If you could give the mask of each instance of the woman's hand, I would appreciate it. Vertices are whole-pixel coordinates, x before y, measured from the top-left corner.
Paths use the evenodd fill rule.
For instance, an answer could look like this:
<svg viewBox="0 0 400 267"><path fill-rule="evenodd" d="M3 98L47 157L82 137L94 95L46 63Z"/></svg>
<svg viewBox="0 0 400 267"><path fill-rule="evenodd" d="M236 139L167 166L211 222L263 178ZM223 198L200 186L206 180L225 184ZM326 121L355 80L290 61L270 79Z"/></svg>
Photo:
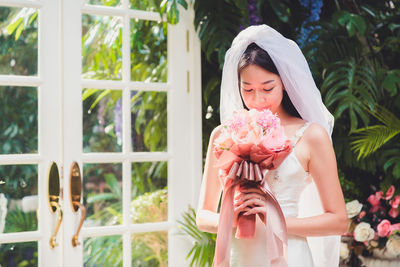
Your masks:
<svg viewBox="0 0 400 267"><path fill-rule="evenodd" d="M264 193L258 188L252 187L242 187L239 192L235 195L234 200L234 225L236 226L237 221L239 214L243 212L243 215L257 214L258 213L260 217L264 224L266 223L266 201Z"/></svg>

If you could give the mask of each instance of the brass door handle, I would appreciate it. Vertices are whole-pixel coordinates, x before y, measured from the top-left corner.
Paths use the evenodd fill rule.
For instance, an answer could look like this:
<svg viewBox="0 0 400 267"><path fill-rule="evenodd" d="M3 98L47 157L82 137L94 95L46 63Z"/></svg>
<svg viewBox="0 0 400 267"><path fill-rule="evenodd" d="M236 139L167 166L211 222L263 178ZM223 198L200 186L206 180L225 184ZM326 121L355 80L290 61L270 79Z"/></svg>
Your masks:
<svg viewBox="0 0 400 267"><path fill-rule="evenodd" d="M86 210L84 206L81 202L82 186L82 182L80 170L79 166L77 162L73 162L70 173L70 191L71 203L73 211L76 212L80 209L81 211L81 217L80 222L75 235L74 234L72 238L72 242L73 248L81 244L78 240L78 236L86 216Z"/></svg>
<svg viewBox="0 0 400 267"><path fill-rule="evenodd" d="M59 245L58 244L56 241L56 237L59 229L62 222L63 217L63 213L60 205L56 202L52 202L50 205L53 207L55 207L58 212L58 218L56 227L52 236L51 237L49 242L52 249Z"/></svg>
<svg viewBox="0 0 400 267"><path fill-rule="evenodd" d="M50 238L49 243L52 250L58 245L56 241L56 237L59 229L62 222L63 216L63 212L59 202L60 198L60 182L59 171L56 162L51 162L48 173L48 201L51 213L58 213L57 224L53 234Z"/></svg>
<svg viewBox="0 0 400 267"><path fill-rule="evenodd" d="M78 236L84 221L86 216L86 209L83 204L82 205L79 201L78 203L75 203L75 205L79 205L79 209L81 210L81 217L79 225L77 229L77 230L76 234L72 237L72 243L73 247L80 245L80 242L78 240Z"/></svg>

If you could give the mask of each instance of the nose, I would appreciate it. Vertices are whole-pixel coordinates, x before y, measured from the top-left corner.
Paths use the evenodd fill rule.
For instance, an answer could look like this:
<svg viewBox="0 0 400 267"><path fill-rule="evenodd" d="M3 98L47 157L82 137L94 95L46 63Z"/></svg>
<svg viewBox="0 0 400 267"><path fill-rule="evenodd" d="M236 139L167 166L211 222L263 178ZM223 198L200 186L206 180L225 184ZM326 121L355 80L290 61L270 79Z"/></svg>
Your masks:
<svg viewBox="0 0 400 267"><path fill-rule="evenodd" d="M260 90L255 90L256 92L254 95L255 99L254 100L255 105L257 110L261 110L266 108L266 101Z"/></svg>

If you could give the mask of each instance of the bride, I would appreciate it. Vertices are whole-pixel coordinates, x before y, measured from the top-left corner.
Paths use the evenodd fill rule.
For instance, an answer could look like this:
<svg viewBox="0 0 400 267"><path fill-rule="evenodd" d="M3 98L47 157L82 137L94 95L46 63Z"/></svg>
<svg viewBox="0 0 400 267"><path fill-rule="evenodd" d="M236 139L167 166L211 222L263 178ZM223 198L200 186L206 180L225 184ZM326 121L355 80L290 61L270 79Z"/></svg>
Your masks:
<svg viewBox="0 0 400 267"><path fill-rule="evenodd" d="M278 115L287 137L291 139L293 147L292 151L277 169L269 172L266 179L268 186L276 198L285 217L287 233L287 262L279 266L300 267L316 266L321 267L337 267L339 262L340 235L347 231L347 216L343 194L339 182L335 155L331 141L331 136L334 122L333 117L323 104L320 93L314 82L308 65L300 49L294 42L267 25L249 26L238 34L226 54L222 77L220 112L222 122L236 110L244 108L261 110L267 108ZM224 266L278 266L266 259L265 222L266 207L266 199L261 190L253 188L235 195L234 210L234 220L242 211L246 214L260 214L265 216L256 216L256 231L253 239L236 239L232 228L232 245L229 259L225 259ZM213 144L220 132L220 125L211 134L206 159L197 212L196 222L200 230L212 233L218 233L218 205L223 186L215 166L216 158L213 152Z"/></svg>

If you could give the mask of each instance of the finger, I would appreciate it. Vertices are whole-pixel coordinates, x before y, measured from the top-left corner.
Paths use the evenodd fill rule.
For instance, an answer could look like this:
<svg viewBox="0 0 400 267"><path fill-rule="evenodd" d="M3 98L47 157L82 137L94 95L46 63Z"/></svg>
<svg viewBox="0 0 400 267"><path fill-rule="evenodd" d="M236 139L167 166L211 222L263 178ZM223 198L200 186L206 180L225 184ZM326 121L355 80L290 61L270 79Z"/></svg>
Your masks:
<svg viewBox="0 0 400 267"><path fill-rule="evenodd" d="M263 195L255 193L249 193L245 195L240 199L239 200L255 199L260 199L262 200L266 198Z"/></svg>
<svg viewBox="0 0 400 267"><path fill-rule="evenodd" d="M236 207L239 209L245 207L250 207L261 206L261 207L265 206L265 204L262 200L256 199L251 199L247 200L242 203L237 205Z"/></svg>
<svg viewBox="0 0 400 267"><path fill-rule="evenodd" d="M245 212L243 215L247 215L261 213L264 217L266 212L265 209L262 207L255 207L250 210Z"/></svg>

